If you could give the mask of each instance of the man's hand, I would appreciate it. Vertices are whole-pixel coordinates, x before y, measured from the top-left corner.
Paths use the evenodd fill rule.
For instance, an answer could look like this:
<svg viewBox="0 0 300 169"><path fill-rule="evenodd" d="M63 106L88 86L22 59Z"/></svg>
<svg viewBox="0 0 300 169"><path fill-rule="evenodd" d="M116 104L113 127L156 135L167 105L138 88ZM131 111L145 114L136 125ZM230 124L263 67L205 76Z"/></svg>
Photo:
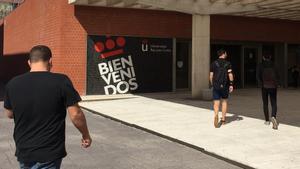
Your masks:
<svg viewBox="0 0 300 169"><path fill-rule="evenodd" d="M232 69L230 69L228 70L229 74L229 78L230 82L229 92L232 93L234 89L233 85L234 79L232 71Z"/></svg>
<svg viewBox="0 0 300 169"><path fill-rule="evenodd" d="M73 123L78 130L79 130L82 135L82 138L81 143L82 147L87 148L91 146L92 140L90 136L89 131L87 125L86 119L84 114L80 108L78 104L74 104L76 105L70 106L67 109L69 113L70 118Z"/></svg>
<svg viewBox="0 0 300 169"><path fill-rule="evenodd" d="M90 135L86 136L82 136L82 146L83 148L87 148L91 146L92 140L90 136Z"/></svg>
<svg viewBox="0 0 300 169"><path fill-rule="evenodd" d="M229 88L229 92L232 93L234 89L233 86L230 86Z"/></svg>

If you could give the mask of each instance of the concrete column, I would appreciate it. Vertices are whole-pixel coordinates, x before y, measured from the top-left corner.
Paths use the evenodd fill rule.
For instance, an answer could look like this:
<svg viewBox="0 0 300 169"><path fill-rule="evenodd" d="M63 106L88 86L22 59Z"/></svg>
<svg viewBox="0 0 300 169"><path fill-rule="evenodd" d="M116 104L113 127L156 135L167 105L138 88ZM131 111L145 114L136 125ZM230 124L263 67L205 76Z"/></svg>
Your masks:
<svg viewBox="0 0 300 169"><path fill-rule="evenodd" d="M257 63L261 63L263 59L262 60L263 56L263 45L261 44L259 44L258 50L258 54Z"/></svg>
<svg viewBox="0 0 300 169"><path fill-rule="evenodd" d="M207 99L205 96L207 92L206 92L209 86L209 80L210 58L210 16L208 15L193 15L193 19L192 42L192 97L194 98Z"/></svg>
<svg viewBox="0 0 300 169"><path fill-rule="evenodd" d="M284 57L283 55L284 59L284 82L283 87L287 88L288 86L288 67L289 69L288 64L288 44L286 43L284 43Z"/></svg>
<svg viewBox="0 0 300 169"><path fill-rule="evenodd" d="M173 38L173 64L172 68L173 72L172 77L173 77L172 88L173 90L171 91L175 92L176 90L176 77L177 79L176 74L176 65L177 53L176 49L177 51L177 44L176 46L177 42L177 39L175 38Z"/></svg>

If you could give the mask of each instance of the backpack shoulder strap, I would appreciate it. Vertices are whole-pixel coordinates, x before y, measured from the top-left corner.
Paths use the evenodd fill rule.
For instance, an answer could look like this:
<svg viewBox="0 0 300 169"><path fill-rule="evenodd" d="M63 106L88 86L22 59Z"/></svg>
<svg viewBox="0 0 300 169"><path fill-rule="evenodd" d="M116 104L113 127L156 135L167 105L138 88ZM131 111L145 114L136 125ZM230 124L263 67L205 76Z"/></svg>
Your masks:
<svg viewBox="0 0 300 169"><path fill-rule="evenodd" d="M224 67L225 68L227 68L228 67L230 63L229 62L225 62Z"/></svg>
<svg viewBox="0 0 300 169"><path fill-rule="evenodd" d="M220 65L218 61L215 61L214 63L219 69Z"/></svg>

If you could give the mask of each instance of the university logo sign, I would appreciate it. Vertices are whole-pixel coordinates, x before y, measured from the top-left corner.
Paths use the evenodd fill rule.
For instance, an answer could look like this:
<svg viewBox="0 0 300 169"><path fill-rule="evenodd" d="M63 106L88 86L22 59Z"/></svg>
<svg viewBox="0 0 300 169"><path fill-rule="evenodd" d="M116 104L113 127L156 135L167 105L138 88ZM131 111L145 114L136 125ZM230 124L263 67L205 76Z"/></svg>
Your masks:
<svg viewBox="0 0 300 169"><path fill-rule="evenodd" d="M87 73L88 77L87 88L87 94L107 94L105 95L141 92L170 91L172 84L172 39L145 38L114 36L88 36L88 64ZM160 77L162 81L157 81Z"/></svg>

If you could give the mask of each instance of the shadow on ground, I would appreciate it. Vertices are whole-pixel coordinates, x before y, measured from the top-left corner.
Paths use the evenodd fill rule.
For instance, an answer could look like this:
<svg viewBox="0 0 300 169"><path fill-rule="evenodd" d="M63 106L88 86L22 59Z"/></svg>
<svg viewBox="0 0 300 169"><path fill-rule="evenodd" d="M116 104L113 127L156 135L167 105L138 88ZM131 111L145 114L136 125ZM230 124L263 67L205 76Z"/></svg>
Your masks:
<svg viewBox="0 0 300 169"><path fill-rule="evenodd" d="M240 89L235 91L231 96L229 103L229 113L234 114L232 117L227 117L227 123L243 120L240 116L244 116L259 119L264 120L260 90L255 88L253 89ZM280 89L278 92L278 119L280 123L286 124L294 126L300 127L300 115L299 106L300 90L290 89ZM212 110L212 101L203 101L191 98L191 94L188 92L180 92L178 93L156 93L138 94L141 96L158 100L162 100L180 104L182 104Z"/></svg>
<svg viewBox="0 0 300 169"><path fill-rule="evenodd" d="M244 118L238 115L235 114L231 116L227 116L226 119L226 124L228 124L232 122L244 120L242 119Z"/></svg>

